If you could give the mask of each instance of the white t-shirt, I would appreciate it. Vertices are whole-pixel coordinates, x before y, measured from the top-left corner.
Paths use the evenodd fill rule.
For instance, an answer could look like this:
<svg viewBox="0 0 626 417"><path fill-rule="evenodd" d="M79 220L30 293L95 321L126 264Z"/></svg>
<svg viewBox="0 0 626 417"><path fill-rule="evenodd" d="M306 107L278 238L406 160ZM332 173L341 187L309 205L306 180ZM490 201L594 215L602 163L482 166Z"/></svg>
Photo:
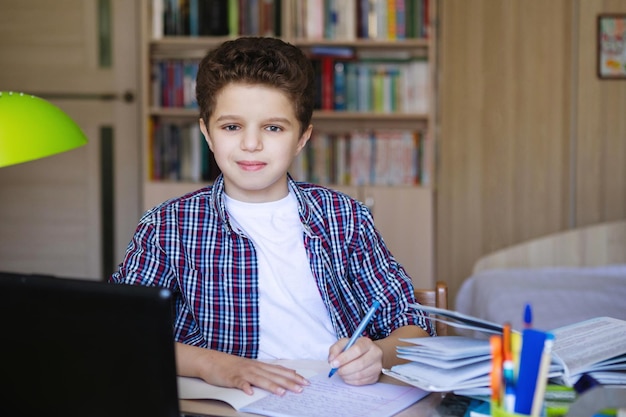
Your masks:
<svg viewBox="0 0 626 417"><path fill-rule="evenodd" d="M258 359L308 359L327 360L329 348L337 339L327 310L323 302L310 268L309 260L303 244L303 227L300 221L295 197L290 193L284 199L266 203L245 203L226 196L225 204L231 219L231 225L247 236L254 244L257 254L259 281L260 345Z"/></svg>

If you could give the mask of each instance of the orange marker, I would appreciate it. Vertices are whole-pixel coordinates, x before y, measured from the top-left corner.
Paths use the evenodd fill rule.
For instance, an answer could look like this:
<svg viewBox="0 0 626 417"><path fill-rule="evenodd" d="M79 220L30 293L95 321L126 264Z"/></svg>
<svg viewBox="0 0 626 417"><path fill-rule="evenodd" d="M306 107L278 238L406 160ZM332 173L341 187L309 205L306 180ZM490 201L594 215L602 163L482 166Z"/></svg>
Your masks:
<svg viewBox="0 0 626 417"><path fill-rule="evenodd" d="M491 398L492 404L499 407L502 394L502 367L503 363L502 356L502 337L499 335L492 335L490 338L490 343L492 359L491 378L491 389L492 393Z"/></svg>
<svg viewBox="0 0 626 417"><path fill-rule="evenodd" d="M503 358L505 361L509 361L513 359L512 357L511 334L511 327L510 323L506 322L503 326L502 347L503 354Z"/></svg>

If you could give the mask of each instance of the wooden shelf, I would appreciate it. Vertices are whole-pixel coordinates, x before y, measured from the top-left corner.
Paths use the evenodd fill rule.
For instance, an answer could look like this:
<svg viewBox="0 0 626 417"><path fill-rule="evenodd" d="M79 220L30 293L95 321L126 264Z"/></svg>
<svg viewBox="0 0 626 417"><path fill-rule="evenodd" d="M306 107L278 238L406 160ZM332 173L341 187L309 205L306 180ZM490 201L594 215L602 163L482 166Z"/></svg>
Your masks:
<svg viewBox="0 0 626 417"><path fill-rule="evenodd" d="M412 56L420 56L427 57L430 41L426 39L375 40L369 39L341 40L313 39L299 38L289 39L283 38L291 43L305 49L318 46L329 47L351 47L357 50L375 50L394 51L407 50L412 52ZM202 58L208 50L224 42L233 38L229 36L212 37L204 36L191 37L179 36L169 36L158 39L152 39L149 43L150 55L155 58Z"/></svg>
<svg viewBox="0 0 626 417"><path fill-rule="evenodd" d="M333 111L315 110L313 116L317 120L366 120L374 122L383 120L404 121L414 121L418 120L427 121L429 117L429 114L417 113L387 113L365 112ZM153 116L186 117L194 118L198 116L199 109L193 108L174 108L152 107L148 110Z"/></svg>
<svg viewBox="0 0 626 417"><path fill-rule="evenodd" d="M288 41L300 47L325 46L350 47L361 49L377 49L381 48L399 50L420 48L427 49L429 48L429 39L407 39L385 40L365 39L343 40L314 39L300 38L295 38Z"/></svg>
<svg viewBox="0 0 626 417"><path fill-rule="evenodd" d="M201 59L205 55L207 51L232 38L227 36L219 37L196 37L174 36L169 36L158 39L152 39L149 43L149 50L151 58L196 58Z"/></svg>

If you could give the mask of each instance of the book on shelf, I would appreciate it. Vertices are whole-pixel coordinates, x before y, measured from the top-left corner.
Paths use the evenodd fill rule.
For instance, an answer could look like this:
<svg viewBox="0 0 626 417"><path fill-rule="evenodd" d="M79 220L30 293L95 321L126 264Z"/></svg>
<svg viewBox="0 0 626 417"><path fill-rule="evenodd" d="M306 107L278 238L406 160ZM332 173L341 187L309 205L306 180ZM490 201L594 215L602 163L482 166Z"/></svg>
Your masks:
<svg viewBox="0 0 626 417"><path fill-rule="evenodd" d="M356 0L304 0L302 1L294 2L292 11L293 15L290 21L294 22L294 33L296 37L305 38L312 40L319 40L328 39L350 41L355 39L357 34L356 21Z"/></svg>
<svg viewBox="0 0 626 417"><path fill-rule="evenodd" d="M301 28L299 31L300 35L309 39L324 39L325 12L324 7L325 0L307 0L298 2L296 3L296 16L299 18L296 23L297 27Z"/></svg>
<svg viewBox="0 0 626 417"><path fill-rule="evenodd" d="M326 26L329 28L329 39L339 39L347 41L351 41L355 40L357 36L356 7L356 2L359 0L333 0L334 9L330 15L330 24Z"/></svg>
<svg viewBox="0 0 626 417"><path fill-rule="evenodd" d="M353 48L345 47L323 46L313 46L308 51L308 56L311 61L315 74L316 94L314 107L317 109L330 110L345 110L346 95L347 91L345 68L345 62L354 59L355 55Z"/></svg>
<svg viewBox="0 0 626 417"><path fill-rule="evenodd" d="M410 345L397 347L398 356L411 361L383 371L387 374L424 390L440 392L454 391L461 394L470 390L488 389L490 384L489 374L492 366L492 358L489 339L485 338L462 336L442 336L431 338L418 338L404 340ZM551 361L548 375L550 382L570 387L574 385L583 374L588 374L603 384L626 384L626 321L609 317L598 317L548 331L554 336L554 344L551 355ZM438 316L433 319L445 321L448 325L490 334L500 334L503 329L501 325L449 310L419 305L413 307Z"/></svg>
<svg viewBox="0 0 626 417"><path fill-rule="evenodd" d="M374 150L376 144L373 133L366 131L354 131L351 136L350 143L350 185L354 185L358 186L365 185L373 185L373 180L375 176L374 171L374 165L375 161Z"/></svg>
<svg viewBox="0 0 626 417"><path fill-rule="evenodd" d="M314 131L308 144L293 162L290 172L296 180L316 183L359 186L368 185L396 186L401 185L428 185L423 181L421 142L425 136L424 132L398 129L375 129L373 130L354 130L347 132L335 132L331 133Z"/></svg>
<svg viewBox="0 0 626 417"><path fill-rule="evenodd" d="M246 36L281 36L281 0L152 0L152 39L160 39L166 36Z"/></svg>
<svg viewBox="0 0 626 417"><path fill-rule="evenodd" d="M151 151L148 166L150 170L150 179L158 181L162 180L171 181L206 182L213 181L220 173L213 155L205 141L197 122L172 122L155 119L150 124L150 147Z"/></svg>
<svg viewBox="0 0 626 417"><path fill-rule="evenodd" d="M338 60L334 62L333 71L333 94L331 104L333 109L337 111L343 111L347 109L347 79L345 62Z"/></svg>
<svg viewBox="0 0 626 417"><path fill-rule="evenodd" d="M173 108L197 108L197 104L195 93L196 77L199 63L199 59L153 59L151 71L151 102L154 107Z"/></svg>
<svg viewBox="0 0 626 417"><path fill-rule="evenodd" d="M333 175L331 163L332 153L332 140L329 134L322 132L315 135L309 143L308 153L309 159L309 166L311 167L310 176L310 182L321 184L329 184Z"/></svg>
<svg viewBox="0 0 626 417"><path fill-rule="evenodd" d="M196 31L186 33L192 36L224 36L230 34L229 22L230 24L229 16L230 0L191 0L195 7L190 7L189 15L194 20L196 27Z"/></svg>
<svg viewBox="0 0 626 417"><path fill-rule="evenodd" d="M396 113L425 114L429 111L429 65L427 60L410 56L399 59L380 52L374 55L356 51L352 57L346 53L339 55L326 50L330 48L312 50L310 55L316 78L316 95L315 108L325 110L370 112L390 114Z"/></svg>
<svg viewBox="0 0 626 417"><path fill-rule="evenodd" d="M321 93L321 110L333 110L335 107L334 102L335 98L334 93L334 81L335 83L334 65L335 59L329 56L324 56L319 58L321 62L320 67L321 74L319 78L321 85L319 89Z"/></svg>
<svg viewBox="0 0 626 417"><path fill-rule="evenodd" d="M303 0L294 3L289 21L293 22L295 37L317 40L327 39L332 40L352 41L356 38L378 40L392 40L412 38L427 38L429 29L429 0Z"/></svg>
<svg viewBox="0 0 626 417"><path fill-rule="evenodd" d="M278 361L282 365L294 369L309 380L311 384L305 387L301 393L288 392L283 396L277 396L256 387L253 395L249 395L238 389L213 386L197 378L178 377L179 399L214 399L224 401L237 411L254 413L267 416L296 417L313 417L338 415L360 417L368 416L375 417L391 416L408 407L428 394L428 393L412 386L401 385L379 382L371 385L357 386L345 384L338 375L332 378L327 377L331 366L322 361Z"/></svg>

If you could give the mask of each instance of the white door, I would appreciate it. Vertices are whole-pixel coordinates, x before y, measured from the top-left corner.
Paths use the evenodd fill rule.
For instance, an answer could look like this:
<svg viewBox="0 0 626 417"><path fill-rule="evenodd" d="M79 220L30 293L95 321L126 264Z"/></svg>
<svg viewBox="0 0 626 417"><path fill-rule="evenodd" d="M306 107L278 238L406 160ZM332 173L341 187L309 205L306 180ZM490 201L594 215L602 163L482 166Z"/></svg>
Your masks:
<svg viewBox="0 0 626 417"><path fill-rule="evenodd" d="M77 122L89 139L87 146L58 155L0 169L0 270L102 280L121 259L140 214L140 152L138 87L139 25L138 2L121 0L0 0L0 91L17 91L38 95L58 106ZM124 101L125 93L135 97Z"/></svg>

